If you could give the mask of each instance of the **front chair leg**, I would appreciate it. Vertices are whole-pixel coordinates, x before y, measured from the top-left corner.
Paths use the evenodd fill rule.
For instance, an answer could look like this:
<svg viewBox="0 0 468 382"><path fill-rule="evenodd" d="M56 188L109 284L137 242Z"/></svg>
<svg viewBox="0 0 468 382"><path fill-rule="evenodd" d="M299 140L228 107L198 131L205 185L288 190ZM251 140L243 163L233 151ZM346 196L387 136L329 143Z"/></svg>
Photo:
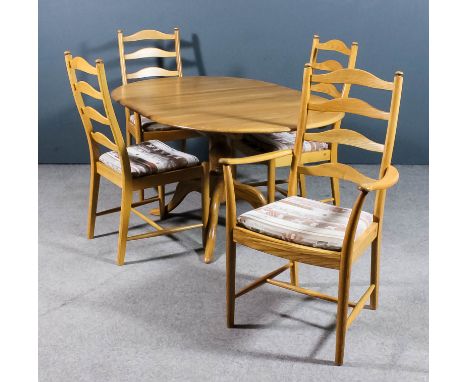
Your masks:
<svg viewBox="0 0 468 382"><path fill-rule="evenodd" d="M235 284L236 262L236 245L232 238L232 231L226 241L226 310L227 328L234 328L235 302Z"/></svg>
<svg viewBox="0 0 468 382"><path fill-rule="evenodd" d="M166 218L167 216L167 209L165 203L165 186L163 185L159 185L161 186L157 186L157 190L159 198L159 211L160 219L162 220Z"/></svg>
<svg viewBox="0 0 468 382"><path fill-rule="evenodd" d="M117 263L119 265L123 265L125 260L126 245L127 241L128 229L132 200L132 191L128 187L122 189L121 206L120 218L119 231L118 246Z"/></svg>
<svg viewBox="0 0 468 382"><path fill-rule="evenodd" d="M336 343L335 362L338 366L343 364L345 348L345 340L347 328L348 306L349 295L350 277L350 272L346 268L342 268L339 272L338 301L337 308L336 331Z"/></svg>
<svg viewBox="0 0 468 382"><path fill-rule="evenodd" d="M298 267L298 263L295 261L290 261L290 278L291 284L295 286L299 286Z"/></svg>
<svg viewBox="0 0 468 382"><path fill-rule="evenodd" d="M376 310L378 306L379 288L379 281L380 259L380 251L381 247L380 238L380 232L372 244L371 251L371 272L370 283L376 285L370 297L370 307L372 310Z"/></svg>

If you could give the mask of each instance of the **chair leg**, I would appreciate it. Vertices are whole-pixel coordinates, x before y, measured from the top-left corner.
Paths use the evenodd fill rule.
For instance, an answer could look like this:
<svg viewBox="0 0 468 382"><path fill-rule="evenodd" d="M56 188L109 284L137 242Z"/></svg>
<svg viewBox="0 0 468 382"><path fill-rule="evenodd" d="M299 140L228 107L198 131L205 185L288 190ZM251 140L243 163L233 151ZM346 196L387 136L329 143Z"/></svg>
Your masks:
<svg viewBox="0 0 468 382"><path fill-rule="evenodd" d="M209 170L209 166L207 162L202 163L203 168L202 189L202 216L203 230L202 234L203 246L205 249L206 241L207 227L209 214L210 202L209 186L210 186Z"/></svg>
<svg viewBox="0 0 468 382"><path fill-rule="evenodd" d="M165 203L165 186L163 185L161 185L157 187L158 197L159 195L159 203L160 219L162 220L166 218L167 216L167 209Z"/></svg>
<svg viewBox="0 0 468 382"><path fill-rule="evenodd" d="M290 271L290 280L291 284L295 286L299 286L298 267L298 263L295 261L290 261L291 266Z"/></svg>
<svg viewBox="0 0 468 382"><path fill-rule="evenodd" d="M126 130L126 140L127 146L130 146L131 144L131 137L132 137L129 129L127 127Z"/></svg>
<svg viewBox="0 0 468 382"><path fill-rule="evenodd" d="M128 229L132 200L132 193L131 189L124 188L122 189L121 206L120 218L119 231L118 246L117 263L119 265L123 265L125 260L126 245L127 241Z"/></svg>
<svg viewBox="0 0 468 382"><path fill-rule="evenodd" d="M94 239L94 233L97 207L99 190L100 179L100 175L94 170L96 169L91 169L90 178L89 202L88 215L88 223L87 228L88 226L87 233L88 239Z"/></svg>
<svg viewBox="0 0 468 382"><path fill-rule="evenodd" d="M227 328L234 328L235 302L235 284L236 262L236 245L232 238L232 231L229 235L227 232L226 245L226 310Z"/></svg>
<svg viewBox="0 0 468 382"><path fill-rule="evenodd" d="M346 327L347 323L348 311L349 289L350 285L350 272L345 269L347 268L342 268L339 272L338 300L337 309L336 332L336 343L335 362L338 366L343 364L345 347Z"/></svg>
<svg viewBox="0 0 468 382"><path fill-rule="evenodd" d="M271 160L269 161L268 162L268 173L267 186L267 190L268 198L267 196L268 203L272 203L275 201L276 183L276 162L275 160Z"/></svg>
<svg viewBox="0 0 468 382"><path fill-rule="evenodd" d="M337 178L332 178L330 179L331 183L332 196L334 200L333 202L335 206L339 206L340 204L340 198L339 179Z"/></svg>
<svg viewBox="0 0 468 382"><path fill-rule="evenodd" d="M371 251L371 272L370 283L375 285L375 288L372 293L370 297L370 307L372 310L376 310L378 306L379 288L379 282L380 260L380 254L381 248L380 237L379 233L377 237L372 244Z"/></svg>
<svg viewBox="0 0 468 382"><path fill-rule="evenodd" d="M299 177L299 183L300 193L301 197L307 197L307 192L306 177L304 174L300 174Z"/></svg>

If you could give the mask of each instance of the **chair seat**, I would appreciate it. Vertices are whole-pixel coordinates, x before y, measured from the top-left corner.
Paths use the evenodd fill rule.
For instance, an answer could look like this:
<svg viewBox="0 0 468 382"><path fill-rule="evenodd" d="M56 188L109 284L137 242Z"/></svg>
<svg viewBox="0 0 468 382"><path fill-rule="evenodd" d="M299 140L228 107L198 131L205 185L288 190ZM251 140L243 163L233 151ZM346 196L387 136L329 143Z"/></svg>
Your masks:
<svg viewBox="0 0 468 382"><path fill-rule="evenodd" d="M187 153L179 151L158 140L149 140L136 145L128 146L127 150L129 158L132 176L139 177L195 166L201 163L198 158ZM99 157L99 161L116 171L121 173L121 163L117 152L110 151L103 154Z"/></svg>
<svg viewBox="0 0 468 382"><path fill-rule="evenodd" d="M140 116L141 124L143 130L146 131L154 131L171 130L176 129L175 127L168 125L162 124L155 122L148 118L143 116ZM130 120L132 124L135 124L135 115L133 114L131 115L130 116Z"/></svg>
<svg viewBox="0 0 468 382"><path fill-rule="evenodd" d="M292 196L244 213L238 217L238 223L246 229L268 236L302 245L337 251L341 250L347 224L352 209L339 207L297 196ZM373 214L362 211L359 220L356 237L363 233L373 222Z"/></svg>
<svg viewBox="0 0 468 382"><path fill-rule="evenodd" d="M244 136L244 141L258 149L269 152L273 151L289 149L293 149L296 138L296 132L282 132L278 133L256 134L248 134ZM303 146L303 152L311 152L324 150L328 149L328 144L323 142L304 141Z"/></svg>

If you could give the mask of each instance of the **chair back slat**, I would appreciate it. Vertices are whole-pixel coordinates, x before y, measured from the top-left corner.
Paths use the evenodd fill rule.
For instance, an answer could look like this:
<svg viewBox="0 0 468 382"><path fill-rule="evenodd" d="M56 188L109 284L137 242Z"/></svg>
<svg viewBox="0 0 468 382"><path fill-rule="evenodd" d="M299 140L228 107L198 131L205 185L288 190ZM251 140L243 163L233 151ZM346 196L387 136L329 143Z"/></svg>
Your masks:
<svg viewBox="0 0 468 382"><path fill-rule="evenodd" d="M389 113L376 108L372 106L366 102L356 98L334 98L336 99L329 100L322 102L315 102L310 101L308 104L308 109L310 110L324 112L342 112L356 114L378 119L388 120L390 115Z"/></svg>
<svg viewBox="0 0 468 382"><path fill-rule="evenodd" d="M113 151L117 151L119 149L118 148L110 139L100 132L91 132L91 136L96 143L100 144Z"/></svg>
<svg viewBox="0 0 468 382"><path fill-rule="evenodd" d="M316 62L311 64L312 69L314 69L326 71L333 71L341 69L343 69L343 65L339 62L335 60L329 60L318 63Z"/></svg>
<svg viewBox="0 0 468 382"><path fill-rule="evenodd" d="M363 135L353 130L345 129L334 129L316 133L305 133L304 139L308 141L315 141L333 143L343 144L356 147L370 151L379 152L383 153L384 149L384 145L371 140Z"/></svg>
<svg viewBox="0 0 468 382"><path fill-rule="evenodd" d="M123 39L124 42L133 42L145 40L173 40L176 38L175 33L173 34L169 34L155 30L142 30L128 36L124 36Z"/></svg>
<svg viewBox="0 0 468 382"><path fill-rule="evenodd" d="M326 42L320 43L316 47L320 50L332 51L339 52L345 55L351 55L351 49L347 47L345 43L344 42L340 40L334 39L335 40L330 40Z"/></svg>
<svg viewBox="0 0 468 382"><path fill-rule="evenodd" d="M84 81L78 81L75 85L75 89L79 92L87 95L99 100L102 100L102 94L91 85L88 83Z"/></svg>
<svg viewBox="0 0 468 382"><path fill-rule="evenodd" d="M339 163L323 163L323 164L311 166L298 165L298 173L300 174L318 176L333 177L352 182L356 184L360 184L367 183L374 181L374 179L368 177L352 167L351 166Z"/></svg>
<svg viewBox="0 0 468 382"><path fill-rule="evenodd" d="M159 58L172 57L176 57L176 52L174 51L167 51L162 49L156 48L143 48L131 53L129 53L124 55L125 60L129 60L145 58Z"/></svg>
<svg viewBox="0 0 468 382"><path fill-rule="evenodd" d="M101 114L101 113L92 107L90 106L85 106L80 109L83 114L92 119L102 124L111 126L110 125L111 123L109 119Z"/></svg>
<svg viewBox="0 0 468 382"><path fill-rule="evenodd" d="M311 82L315 83L338 84L343 84L358 85L373 88L384 90L393 91L394 83L383 80L368 72L360 69L341 69L336 71L324 74L312 74L311 78Z"/></svg>
<svg viewBox="0 0 468 382"><path fill-rule="evenodd" d="M150 77L175 77L179 76L179 74L176 69L174 71L161 68L157 67L146 67L136 72L127 74L127 79L138 79Z"/></svg>
<svg viewBox="0 0 468 382"><path fill-rule="evenodd" d="M313 92L326 94L334 98L338 98L341 97L342 92L341 92L332 84L312 84L311 87L311 91Z"/></svg>
<svg viewBox="0 0 468 382"><path fill-rule="evenodd" d="M97 69L86 61L86 60L81 57L76 57L71 60L69 64L72 69L79 70L87 73L93 75L97 75Z"/></svg>

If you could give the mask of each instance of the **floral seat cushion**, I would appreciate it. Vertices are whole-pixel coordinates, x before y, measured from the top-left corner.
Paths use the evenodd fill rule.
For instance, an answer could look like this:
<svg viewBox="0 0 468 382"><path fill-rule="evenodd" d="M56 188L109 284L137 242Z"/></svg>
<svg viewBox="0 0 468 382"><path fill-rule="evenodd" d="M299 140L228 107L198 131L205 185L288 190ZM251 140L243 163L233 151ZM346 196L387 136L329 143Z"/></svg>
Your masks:
<svg viewBox="0 0 468 382"><path fill-rule="evenodd" d="M323 249L341 251L346 228L352 209L339 207L297 196L292 196L261 207L238 216L238 223L249 230L289 242ZM365 231L373 221L373 215L362 211L360 217L356 234L356 238Z"/></svg>
<svg viewBox="0 0 468 382"><path fill-rule="evenodd" d="M149 140L136 145L127 147L132 176L137 177L152 175L158 173L194 166L200 163L198 158L187 153L176 150L162 142L157 140ZM110 151L103 154L99 157L99 161L116 171L121 173L121 163L117 152Z"/></svg>
<svg viewBox="0 0 468 382"><path fill-rule="evenodd" d="M244 139L248 144L257 148L258 149L268 151L274 151L288 149L293 149L295 144L296 134L295 132L279 132L281 133L251 134L245 135ZM328 144L323 142L305 141L303 144L303 152L313 152L328 149Z"/></svg>
<svg viewBox="0 0 468 382"><path fill-rule="evenodd" d="M169 125L162 124L155 122L148 118L140 115L141 125L144 131L155 131L170 130L174 129L174 127ZM133 113L130 117L130 121L134 124L135 124L135 116Z"/></svg>

